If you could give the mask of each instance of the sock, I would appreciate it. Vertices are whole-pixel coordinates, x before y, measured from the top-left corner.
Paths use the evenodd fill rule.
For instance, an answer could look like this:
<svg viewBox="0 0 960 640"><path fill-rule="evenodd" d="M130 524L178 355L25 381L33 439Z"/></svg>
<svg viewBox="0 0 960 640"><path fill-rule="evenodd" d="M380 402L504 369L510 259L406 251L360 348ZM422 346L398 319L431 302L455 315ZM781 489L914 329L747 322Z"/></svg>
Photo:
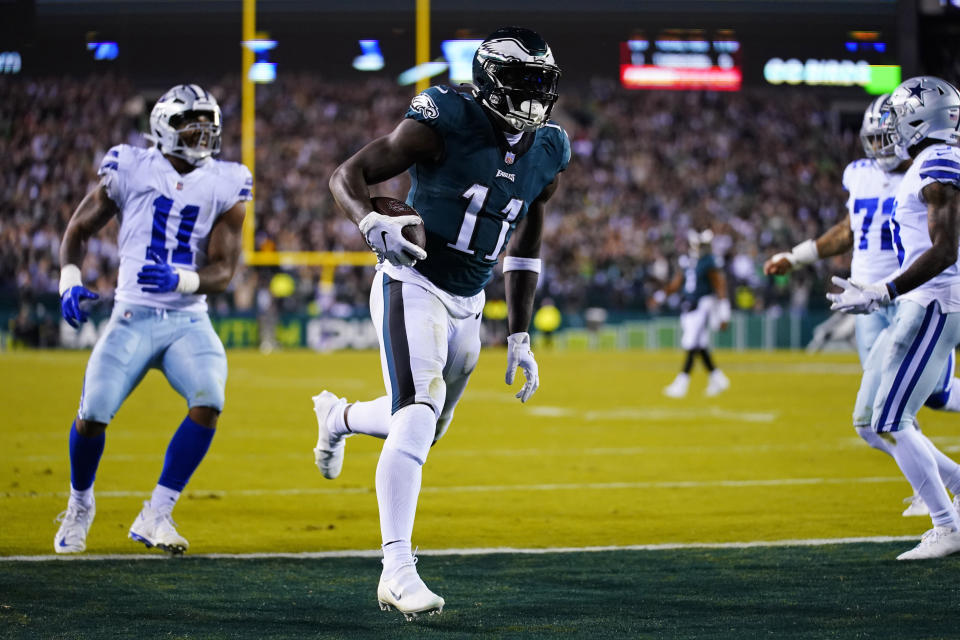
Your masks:
<svg viewBox="0 0 960 640"><path fill-rule="evenodd" d="M411 541L399 540L384 544L382 547L384 557L382 562L384 567L384 572L388 577L403 565L413 563Z"/></svg>
<svg viewBox="0 0 960 640"><path fill-rule="evenodd" d="M699 350L704 363L706 367L709 372L713 372L715 368L710 355L709 350L704 348Z"/></svg>
<svg viewBox="0 0 960 640"><path fill-rule="evenodd" d="M348 405L349 409L342 413L337 420L336 426L338 430L342 421L345 433L357 433L369 435L382 439L386 439L390 431L391 417L391 403L388 396L382 396L374 400L366 402L358 402ZM350 414L344 420L344 413Z"/></svg>
<svg viewBox="0 0 960 640"><path fill-rule="evenodd" d="M893 445L874 431L873 427L868 426L854 427L860 438L864 440L868 445L885 453L893 457Z"/></svg>
<svg viewBox="0 0 960 640"><path fill-rule="evenodd" d="M685 374L689 375L693 365L695 356L696 350L689 350L686 352L686 356L682 371Z"/></svg>
<svg viewBox="0 0 960 640"><path fill-rule="evenodd" d="M954 530L960 530L960 518L954 509L937 470L936 460L924 442L919 431L913 428L909 428L899 431L893 432L896 442L893 452L894 459L913 488L915 493L921 496L929 509L934 526L947 526Z"/></svg>
<svg viewBox="0 0 960 640"><path fill-rule="evenodd" d="M955 495L960 493L960 465L940 451L929 439L926 435L920 432L919 436L935 459L940 478L946 488Z"/></svg>
<svg viewBox="0 0 960 640"><path fill-rule="evenodd" d="M69 451L71 466L71 487L81 492L90 489L93 484L100 459L105 446L105 433L100 433L97 437L87 438L76 431L76 419L71 426L69 437Z"/></svg>
<svg viewBox="0 0 960 640"><path fill-rule="evenodd" d="M71 488L69 502L72 503L78 503L85 508L88 508L94 504L94 495L93 486L91 485L87 490L78 490L72 487Z"/></svg>
<svg viewBox="0 0 960 640"><path fill-rule="evenodd" d="M175 433L168 446L163 467L158 484L178 492L182 491L206 454L216 430L209 428L195 422L187 415Z"/></svg>
<svg viewBox="0 0 960 640"><path fill-rule="evenodd" d="M151 508L163 514L171 514L182 492L158 484L152 492L151 501Z"/></svg>
<svg viewBox="0 0 960 640"><path fill-rule="evenodd" d="M399 410L391 419L390 433L385 442L376 471L376 488L384 553L384 572L389 575L403 564L411 562L410 545L422 475L422 466L426 459L436 428L436 415L431 407L420 404L413 404ZM397 547L397 543L407 545Z"/></svg>

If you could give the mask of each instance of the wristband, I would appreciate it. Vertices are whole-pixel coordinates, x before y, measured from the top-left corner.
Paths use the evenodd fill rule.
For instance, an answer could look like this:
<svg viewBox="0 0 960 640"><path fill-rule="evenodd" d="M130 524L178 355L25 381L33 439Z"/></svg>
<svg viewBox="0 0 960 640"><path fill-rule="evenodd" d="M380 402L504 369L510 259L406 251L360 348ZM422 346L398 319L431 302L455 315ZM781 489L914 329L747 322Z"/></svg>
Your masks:
<svg viewBox="0 0 960 640"><path fill-rule="evenodd" d="M815 240L809 239L793 247L791 254L791 261L794 265L805 266L815 262L820 259Z"/></svg>
<svg viewBox="0 0 960 640"><path fill-rule="evenodd" d="M502 272L515 271L530 271L538 274L541 272L542 262L541 258L528 258L513 256L506 256L503 261Z"/></svg>
<svg viewBox="0 0 960 640"><path fill-rule="evenodd" d="M892 280L886 283L886 287L891 301L896 298L899 294L893 281Z"/></svg>
<svg viewBox="0 0 960 640"><path fill-rule="evenodd" d="M67 264L62 267L61 270L59 285L59 295L61 296L72 287L77 286L82 286L81 270L75 264Z"/></svg>
<svg viewBox="0 0 960 640"><path fill-rule="evenodd" d="M179 277L177 286L175 290L176 292L186 294L193 294L199 289L199 276L197 272L187 270L175 269L175 270Z"/></svg>

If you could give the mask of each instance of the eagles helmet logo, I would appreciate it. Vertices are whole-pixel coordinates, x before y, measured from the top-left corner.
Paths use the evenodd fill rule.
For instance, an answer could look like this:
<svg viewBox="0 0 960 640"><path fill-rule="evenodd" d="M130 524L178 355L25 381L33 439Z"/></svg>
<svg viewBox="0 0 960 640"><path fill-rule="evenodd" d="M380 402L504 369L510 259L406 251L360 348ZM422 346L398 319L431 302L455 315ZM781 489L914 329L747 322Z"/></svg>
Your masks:
<svg viewBox="0 0 960 640"><path fill-rule="evenodd" d="M411 108L426 118L431 119L436 118L439 114L438 108L430 96L424 93L421 93L414 98L411 103Z"/></svg>

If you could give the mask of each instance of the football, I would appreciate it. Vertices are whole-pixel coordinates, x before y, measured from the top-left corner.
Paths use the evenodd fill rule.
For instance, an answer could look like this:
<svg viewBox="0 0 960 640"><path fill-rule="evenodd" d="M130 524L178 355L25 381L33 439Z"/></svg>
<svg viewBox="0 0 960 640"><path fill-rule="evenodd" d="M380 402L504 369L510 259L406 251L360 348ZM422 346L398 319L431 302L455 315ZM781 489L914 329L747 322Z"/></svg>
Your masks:
<svg viewBox="0 0 960 640"><path fill-rule="evenodd" d="M371 200L375 211L381 214L393 217L412 215L420 217L417 211L399 199L388 197L373 197ZM421 224L415 225L410 225L403 227L402 234L405 239L422 248L426 248L426 235L424 226L421 221Z"/></svg>

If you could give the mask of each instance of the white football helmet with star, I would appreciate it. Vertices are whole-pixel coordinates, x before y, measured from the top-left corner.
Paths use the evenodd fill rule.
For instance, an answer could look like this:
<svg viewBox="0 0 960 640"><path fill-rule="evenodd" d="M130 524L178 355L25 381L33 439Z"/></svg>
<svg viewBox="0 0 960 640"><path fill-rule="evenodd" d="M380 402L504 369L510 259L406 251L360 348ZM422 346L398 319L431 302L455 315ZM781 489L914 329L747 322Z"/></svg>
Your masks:
<svg viewBox="0 0 960 640"><path fill-rule="evenodd" d="M897 87L891 95L889 116L884 124L901 157L908 158L910 148L927 139L939 140L952 145L960 144L960 92L951 84L939 78L931 76L921 76L907 79Z"/></svg>

